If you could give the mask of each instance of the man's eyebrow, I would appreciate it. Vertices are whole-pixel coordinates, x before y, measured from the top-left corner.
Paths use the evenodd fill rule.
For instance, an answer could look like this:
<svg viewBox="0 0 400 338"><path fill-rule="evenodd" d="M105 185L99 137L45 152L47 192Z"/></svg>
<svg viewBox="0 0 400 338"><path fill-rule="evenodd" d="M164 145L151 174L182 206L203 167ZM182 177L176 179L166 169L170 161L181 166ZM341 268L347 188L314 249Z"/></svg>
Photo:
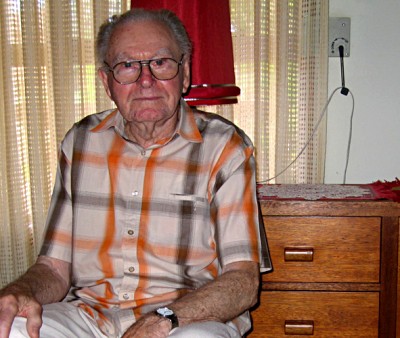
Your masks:
<svg viewBox="0 0 400 338"><path fill-rule="evenodd" d="M112 65L114 65L121 62L128 61L135 61L142 60L141 58L133 57L129 54L125 52L121 52L114 57L112 61ZM147 59L155 59L167 57L170 58L175 56L169 48L163 48L159 50L158 50L149 58Z"/></svg>
<svg viewBox="0 0 400 338"><path fill-rule="evenodd" d="M131 60L132 61L135 59L133 58L132 57L125 53L121 53L117 55L113 58L112 63L112 64L116 64L120 62Z"/></svg>

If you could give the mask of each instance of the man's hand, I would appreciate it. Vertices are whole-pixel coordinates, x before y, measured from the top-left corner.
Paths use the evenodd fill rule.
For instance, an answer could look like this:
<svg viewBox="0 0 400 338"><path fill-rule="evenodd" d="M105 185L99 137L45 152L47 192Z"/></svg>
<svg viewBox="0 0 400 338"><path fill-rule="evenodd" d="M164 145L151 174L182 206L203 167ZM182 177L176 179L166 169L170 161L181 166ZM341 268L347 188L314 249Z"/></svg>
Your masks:
<svg viewBox="0 0 400 338"><path fill-rule="evenodd" d="M8 338L14 318L18 316L27 318L26 328L28 333L31 338L39 338L39 331L42 324L42 304L54 303L59 301L64 297L68 290L70 285L70 276L71 264L67 262L49 257L41 256L33 266L23 275L0 291L0 338Z"/></svg>
<svg viewBox="0 0 400 338"><path fill-rule="evenodd" d="M146 338L163 338L168 337L172 325L168 319L159 317L152 313L145 315L130 327L121 338L131 338L135 337Z"/></svg>
<svg viewBox="0 0 400 338"><path fill-rule="evenodd" d="M27 318L27 323L26 325L28 334L32 338L39 338L39 331L42 324L42 306L32 296L29 291L18 290L15 286L11 285L6 289L5 289L0 292L0 338L5 338L9 337L11 326L16 316L19 316Z"/></svg>

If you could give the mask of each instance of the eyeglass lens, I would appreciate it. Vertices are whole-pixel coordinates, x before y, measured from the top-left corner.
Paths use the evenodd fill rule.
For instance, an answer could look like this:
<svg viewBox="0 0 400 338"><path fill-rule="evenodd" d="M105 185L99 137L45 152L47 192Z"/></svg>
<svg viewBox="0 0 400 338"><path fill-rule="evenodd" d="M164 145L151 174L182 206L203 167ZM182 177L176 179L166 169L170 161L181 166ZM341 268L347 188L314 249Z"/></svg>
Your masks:
<svg viewBox="0 0 400 338"><path fill-rule="evenodd" d="M169 80L173 78L178 74L180 62L178 62L171 58L160 58L160 59L137 61L126 61L116 64L113 69L113 75L116 81L122 84L128 84L137 81L140 76L142 69L144 65L148 66L152 74L156 79L161 80Z"/></svg>

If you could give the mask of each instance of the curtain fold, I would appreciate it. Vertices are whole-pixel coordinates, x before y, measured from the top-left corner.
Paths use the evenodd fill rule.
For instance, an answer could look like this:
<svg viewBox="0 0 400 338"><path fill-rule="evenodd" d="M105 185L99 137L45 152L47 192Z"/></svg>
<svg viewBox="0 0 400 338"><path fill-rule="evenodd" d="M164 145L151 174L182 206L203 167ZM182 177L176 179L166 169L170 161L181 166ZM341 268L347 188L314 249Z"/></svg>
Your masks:
<svg viewBox="0 0 400 338"><path fill-rule="evenodd" d="M323 183L323 177L325 153L325 123L321 123L320 127L304 152L295 163L285 170L296 157L309 139L327 100L328 38L329 2L325 0L262 0L252 1L230 0L236 83L241 89L238 105L200 108L210 111L214 111L232 120L248 134L255 144L257 165L257 180L261 182L280 183Z"/></svg>
<svg viewBox="0 0 400 338"><path fill-rule="evenodd" d="M57 148L62 138L74 122L89 114L112 107L111 103L97 79L94 44L99 25L109 16L123 12L129 8L129 1L111 0L107 1L83 0L63 1L40 0L17 1L13 0L3 0L0 5L0 39L1 43L0 64L0 154L1 158L0 187L0 287L11 281L24 272L35 260L41 244L43 229L53 185L57 161Z"/></svg>

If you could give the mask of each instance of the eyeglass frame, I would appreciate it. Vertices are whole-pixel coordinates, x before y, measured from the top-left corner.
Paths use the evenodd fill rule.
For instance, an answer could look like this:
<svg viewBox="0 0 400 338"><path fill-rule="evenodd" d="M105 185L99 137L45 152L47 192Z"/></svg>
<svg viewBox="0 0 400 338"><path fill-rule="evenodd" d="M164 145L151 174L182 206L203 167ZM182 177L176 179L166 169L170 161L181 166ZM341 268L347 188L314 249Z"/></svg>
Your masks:
<svg viewBox="0 0 400 338"><path fill-rule="evenodd" d="M137 82L140 78L142 73L143 65L149 67L149 70L152 76L156 79L160 81L168 81L174 79L179 73L179 67L183 65L183 59L185 55L186 54L182 54L181 57L180 61L175 60L174 58L168 57L164 57L152 59L142 60L128 60L119 62L112 67L105 61L103 61L106 66L105 68L112 73L113 77L114 80L118 83L122 85L126 85L131 84ZM172 77L168 79L160 79L155 76L150 65L150 62L160 60L164 60L167 59L174 61L178 65L176 74ZM136 62L140 64L140 70L137 78L135 81L124 83L126 82L121 82L117 79L116 78L114 72L115 67L121 64L125 63L129 63L131 62Z"/></svg>

